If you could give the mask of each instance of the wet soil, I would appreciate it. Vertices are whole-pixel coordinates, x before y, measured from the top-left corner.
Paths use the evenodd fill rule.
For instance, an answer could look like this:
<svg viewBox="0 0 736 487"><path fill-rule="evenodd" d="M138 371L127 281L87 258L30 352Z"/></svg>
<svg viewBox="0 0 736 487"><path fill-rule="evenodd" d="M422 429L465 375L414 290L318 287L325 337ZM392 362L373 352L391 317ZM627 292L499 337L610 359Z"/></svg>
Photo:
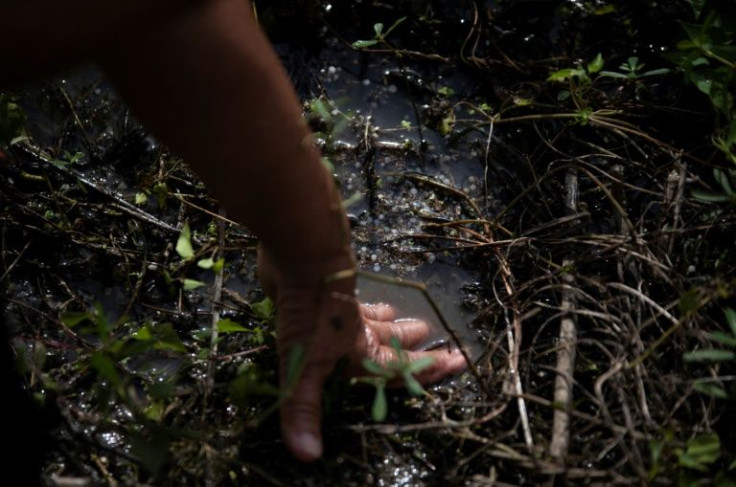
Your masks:
<svg viewBox="0 0 736 487"><path fill-rule="evenodd" d="M348 204L356 254L363 271L422 283L473 355L475 371L430 387L426 398L392 391L385 422L371 420L373 390L331 380L325 396L325 460L302 466L285 454L268 389L275 383L272 317L255 278L255 240L246 230L226 220L195 176L142 128L92 67L20 90L16 95L26 113L28 138L5 151L2 163L2 266L7 322L33 398L50 409L55 443L46 460L45 476L51 485L143 484L148 485L416 485L663 484L728 477L734 456L733 363L687 362L683 353L714 346L710 333L727 331L722 311L735 304L734 206L708 204L693 197L693 190L718 189L712 169L730 167L709 142L714 119L706 100L663 54L674 51L681 35L679 19L693 19L687 2L467 2L367 1L337 4L308 1L263 5L260 16L304 102L305 112ZM437 329L425 347L448 337L425 297L415 289L366 277L359 279L360 298L396 304L402 316L430 320ZM570 98L574 85L548 81L548 75L562 68L584 68L600 52L609 71L636 55L650 69L669 68L668 74L627 81L602 76ZM215 272L181 260L174 249L183 223L189 224L198 258L219 253L225 260L221 289ZM691 440L717 432L721 457L692 469L681 459ZM354 50L351 42L373 38L378 21L386 28L405 16L382 44ZM576 324L573 365L566 369L559 361L569 343L560 332L566 321ZM212 338L214 312L246 329ZM558 377L573 378L573 402L560 403ZM575 102L616 114L582 120ZM703 392L702 380L728 391L726 400ZM559 431L559 410L570 411L568 428ZM569 442L562 457L553 452L562 437ZM186 278L204 282L202 288L186 289ZM74 325L73 313L88 313Z"/></svg>

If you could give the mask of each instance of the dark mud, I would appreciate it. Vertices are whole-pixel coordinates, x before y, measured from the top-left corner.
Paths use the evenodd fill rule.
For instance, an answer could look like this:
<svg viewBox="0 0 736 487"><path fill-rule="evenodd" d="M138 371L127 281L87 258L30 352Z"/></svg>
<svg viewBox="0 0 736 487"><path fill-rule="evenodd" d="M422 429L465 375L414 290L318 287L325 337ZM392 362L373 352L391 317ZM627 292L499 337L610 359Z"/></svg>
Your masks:
<svg viewBox="0 0 736 487"><path fill-rule="evenodd" d="M734 204L703 202L693 192L720 190L713 168L729 173L728 161L711 143L715 119L707 98L685 80L670 56L684 35L680 21L696 22L689 2L392 2L365 1L337 4L310 1L261 5L260 16L303 100L306 115L345 195L361 270L423 283L473 355L476 370L428 389L428 397L413 397L399 390L390 394L387 420L379 424L371 420L372 391L332 380L325 395L325 459L307 467L289 458L281 443L268 386L276 383L271 317L254 274L256 241L245 230L219 217L219 207L181 161L144 132L94 70L84 69L16 93L28 117L28 139L9 148L2 164L2 255L8 322L34 398L59 412L45 472L51 483L282 485L373 485L706 484L733 477L735 428L732 416L734 362L687 361L684 354L693 350L724 347L711 333L728 331L723 311L735 307ZM396 303L403 316L431 320L438 331L425 346L447 338L425 297L409 287L360 278L361 299ZM591 82L547 80L558 69L586 69L600 52L607 71L616 71L633 56L660 75L625 79L588 73ZM219 251L226 261L220 299L215 273L182 261L173 249L184 221L189 221L198 258ZM214 312L248 329L211 340ZM373 38L378 21L386 28L406 16L381 44L357 50L350 43ZM559 330L576 325L572 363L560 362L572 341ZM572 378L572 402L559 399L559 377ZM70 325L68 312L91 312L82 324ZM706 443L718 456L690 458ZM200 279L206 286L187 291L184 279Z"/></svg>

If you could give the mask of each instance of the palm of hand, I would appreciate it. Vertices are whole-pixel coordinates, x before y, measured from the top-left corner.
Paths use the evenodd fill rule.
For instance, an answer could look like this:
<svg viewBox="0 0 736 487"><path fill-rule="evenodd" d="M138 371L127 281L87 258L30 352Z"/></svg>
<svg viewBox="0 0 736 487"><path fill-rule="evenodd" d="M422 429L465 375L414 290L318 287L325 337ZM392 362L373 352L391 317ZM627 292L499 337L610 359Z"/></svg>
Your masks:
<svg viewBox="0 0 736 487"><path fill-rule="evenodd" d="M313 461L322 455L322 444L320 423L323 385L340 359L347 358L346 375L351 376L367 375L361 364L366 357L382 365L398 359L396 350L388 344L392 336L397 337L410 361L430 355L434 360L432 365L422 370L416 378L422 383L433 382L463 370L467 364L459 351L442 350L426 352L412 350L427 338L431 328L425 322L412 320L395 321L394 309L386 305L359 305L354 296L355 281L353 277L333 281L326 285L322 278L314 279L303 274L298 278L286 278L278 273L262 258L259 272L264 288L276 299L277 317L277 341L281 384L289 388L280 410L282 434L286 445L295 457L303 461ZM300 372L296 378L288 376L293 373L294 350L305 351Z"/></svg>

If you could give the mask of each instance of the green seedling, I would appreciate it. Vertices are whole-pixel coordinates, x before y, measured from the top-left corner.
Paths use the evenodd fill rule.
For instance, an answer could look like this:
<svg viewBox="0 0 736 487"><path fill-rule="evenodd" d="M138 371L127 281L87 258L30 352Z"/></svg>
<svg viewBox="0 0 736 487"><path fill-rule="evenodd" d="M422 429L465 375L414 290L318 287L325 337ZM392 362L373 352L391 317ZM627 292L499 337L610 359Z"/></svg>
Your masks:
<svg viewBox="0 0 736 487"><path fill-rule="evenodd" d="M378 422L383 421L387 415L388 408L385 390L388 385L393 382L402 381L410 394L417 396L425 394L425 390L413 375L432 365L435 360L431 357L424 357L413 361L409 360L398 339L393 335L390 340L391 345L395 352L397 359L390 361L383 365L369 359L363 359L363 368L372 375L367 377L360 377L353 379L352 383L365 383L374 386L376 390L372 407L372 418Z"/></svg>
<svg viewBox="0 0 736 487"><path fill-rule="evenodd" d="M352 43L352 48L360 49L374 46L380 43L386 43L386 37L399 25L406 20L406 17L402 17L397 20L384 32L384 23L378 23L374 24L374 32L375 34L373 39L363 40L358 40Z"/></svg>
<svg viewBox="0 0 736 487"><path fill-rule="evenodd" d="M624 79L632 81L649 77L663 75L668 73L671 71L666 68L644 71L642 71L645 65L644 63L639 63L639 58L635 56L632 56L628 58L627 62L621 64L619 67L620 72L608 71L601 71L598 76Z"/></svg>

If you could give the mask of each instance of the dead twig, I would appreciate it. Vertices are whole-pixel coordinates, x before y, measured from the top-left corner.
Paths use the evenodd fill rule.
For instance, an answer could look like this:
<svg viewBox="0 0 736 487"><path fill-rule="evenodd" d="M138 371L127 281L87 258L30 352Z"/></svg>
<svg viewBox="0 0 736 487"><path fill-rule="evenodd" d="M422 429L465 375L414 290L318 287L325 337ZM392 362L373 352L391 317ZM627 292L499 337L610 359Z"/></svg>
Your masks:
<svg viewBox="0 0 736 487"><path fill-rule="evenodd" d="M576 285L574 274L570 271L562 273L563 283L561 309L563 313L559 330L554 397L554 401L561 407L554 410L552 436L549 449L550 455L559 462L564 462L569 447L570 431L570 419L568 411L572 409L573 395L573 383L577 335L577 326L574 314L568 312L576 307L574 290ZM574 216L577 212L578 200L578 184L576 171L571 168L566 175L565 180L566 193L565 204L567 212ZM563 260L562 264L563 268L571 268L573 261L572 257L568 255Z"/></svg>

